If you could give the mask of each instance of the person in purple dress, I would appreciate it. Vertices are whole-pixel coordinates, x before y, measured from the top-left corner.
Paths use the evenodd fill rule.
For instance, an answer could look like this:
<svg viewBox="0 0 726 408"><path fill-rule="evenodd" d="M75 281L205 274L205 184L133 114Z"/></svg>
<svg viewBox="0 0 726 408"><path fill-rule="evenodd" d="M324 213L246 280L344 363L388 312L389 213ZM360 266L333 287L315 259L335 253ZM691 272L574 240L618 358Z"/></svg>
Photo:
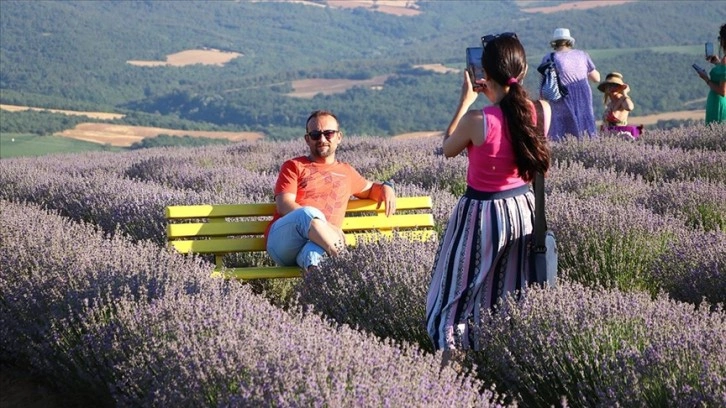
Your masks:
<svg viewBox="0 0 726 408"><path fill-rule="evenodd" d="M550 43L554 51L554 60L561 83L567 88L568 94L564 97L556 101L550 101L552 112L552 121L549 131L550 138L555 141L561 140L568 134L579 138L585 136L596 136L596 130L592 90L588 81L595 83L600 83L600 75L588 53L582 50L574 49L575 40L570 34L570 30L566 28L556 28ZM551 57L549 53L542 58L543 63Z"/></svg>

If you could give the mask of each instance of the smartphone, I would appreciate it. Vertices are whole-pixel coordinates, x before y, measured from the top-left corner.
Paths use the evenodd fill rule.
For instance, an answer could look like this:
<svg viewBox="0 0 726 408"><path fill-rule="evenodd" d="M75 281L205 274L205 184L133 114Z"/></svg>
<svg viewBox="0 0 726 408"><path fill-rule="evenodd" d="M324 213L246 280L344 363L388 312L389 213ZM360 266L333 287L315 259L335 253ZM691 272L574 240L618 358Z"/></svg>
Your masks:
<svg viewBox="0 0 726 408"><path fill-rule="evenodd" d="M707 74L706 70L698 65L697 64L693 64L692 67L698 72L703 74Z"/></svg>
<svg viewBox="0 0 726 408"><path fill-rule="evenodd" d="M466 49L466 54L467 70L470 76L471 81L472 85L475 90L480 87L474 82L478 79L483 79L485 75L484 76L484 71L481 63L481 59L483 54L483 47L470 47Z"/></svg>
<svg viewBox="0 0 726 408"><path fill-rule="evenodd" d="M715 55L714 52L713 43L711 42L706 42L705 45L705 56L708 57L714 55Z"/></svg>

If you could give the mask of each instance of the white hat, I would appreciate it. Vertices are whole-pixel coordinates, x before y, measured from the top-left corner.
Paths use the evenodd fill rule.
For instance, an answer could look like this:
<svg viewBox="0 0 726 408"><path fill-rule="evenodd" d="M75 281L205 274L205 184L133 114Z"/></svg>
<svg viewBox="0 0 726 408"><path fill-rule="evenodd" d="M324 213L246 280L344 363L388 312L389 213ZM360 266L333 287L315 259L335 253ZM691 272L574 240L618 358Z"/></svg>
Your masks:
<svg viewBox="0 0 726 408"><path fill-rule="evenodd" d="M571 41L573 45L575 44L575 40L570 34L570 30L566 28L556 28L553 34L552 41L563 40L567 40Z"/></svg>

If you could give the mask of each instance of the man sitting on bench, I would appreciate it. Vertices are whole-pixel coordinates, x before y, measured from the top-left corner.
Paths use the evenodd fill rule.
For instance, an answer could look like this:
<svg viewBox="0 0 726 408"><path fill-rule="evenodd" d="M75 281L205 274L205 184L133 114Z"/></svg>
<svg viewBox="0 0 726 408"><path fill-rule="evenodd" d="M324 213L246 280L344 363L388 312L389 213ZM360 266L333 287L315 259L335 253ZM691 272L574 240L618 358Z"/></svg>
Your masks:
<svg viewBox="0 0 726 408"><path fill-rule="evenodd" d="M311 113L306 122L306 132L304 137L310 151L310 155L297 157L283 162L274 190L276 210L265 234L267 252L278 265L292 266L298 264L304 272L316 271L323 256L335 256L345 248L345 237L341 228L350 196L378 201L378 207L384 203L387 217L396 211L396 196L391 182L375 183L366 179L348 164L336 160L335 153L342 137L337 118L332 112L319 110Z"/></svg>

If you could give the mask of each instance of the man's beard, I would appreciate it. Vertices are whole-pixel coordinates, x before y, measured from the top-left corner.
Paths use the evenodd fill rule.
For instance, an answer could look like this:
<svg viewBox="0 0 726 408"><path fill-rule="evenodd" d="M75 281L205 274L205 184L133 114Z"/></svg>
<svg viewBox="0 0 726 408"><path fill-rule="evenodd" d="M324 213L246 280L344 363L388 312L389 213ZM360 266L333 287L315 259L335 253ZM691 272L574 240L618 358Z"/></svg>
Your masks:
<svg viewBox="0 0 726 408"><path fill-rule="evenodd" d="M314 151L314 155L321 158L325 158L333 154L333 150L329 146L325 146L317 147L317 145Z"/></svg>

